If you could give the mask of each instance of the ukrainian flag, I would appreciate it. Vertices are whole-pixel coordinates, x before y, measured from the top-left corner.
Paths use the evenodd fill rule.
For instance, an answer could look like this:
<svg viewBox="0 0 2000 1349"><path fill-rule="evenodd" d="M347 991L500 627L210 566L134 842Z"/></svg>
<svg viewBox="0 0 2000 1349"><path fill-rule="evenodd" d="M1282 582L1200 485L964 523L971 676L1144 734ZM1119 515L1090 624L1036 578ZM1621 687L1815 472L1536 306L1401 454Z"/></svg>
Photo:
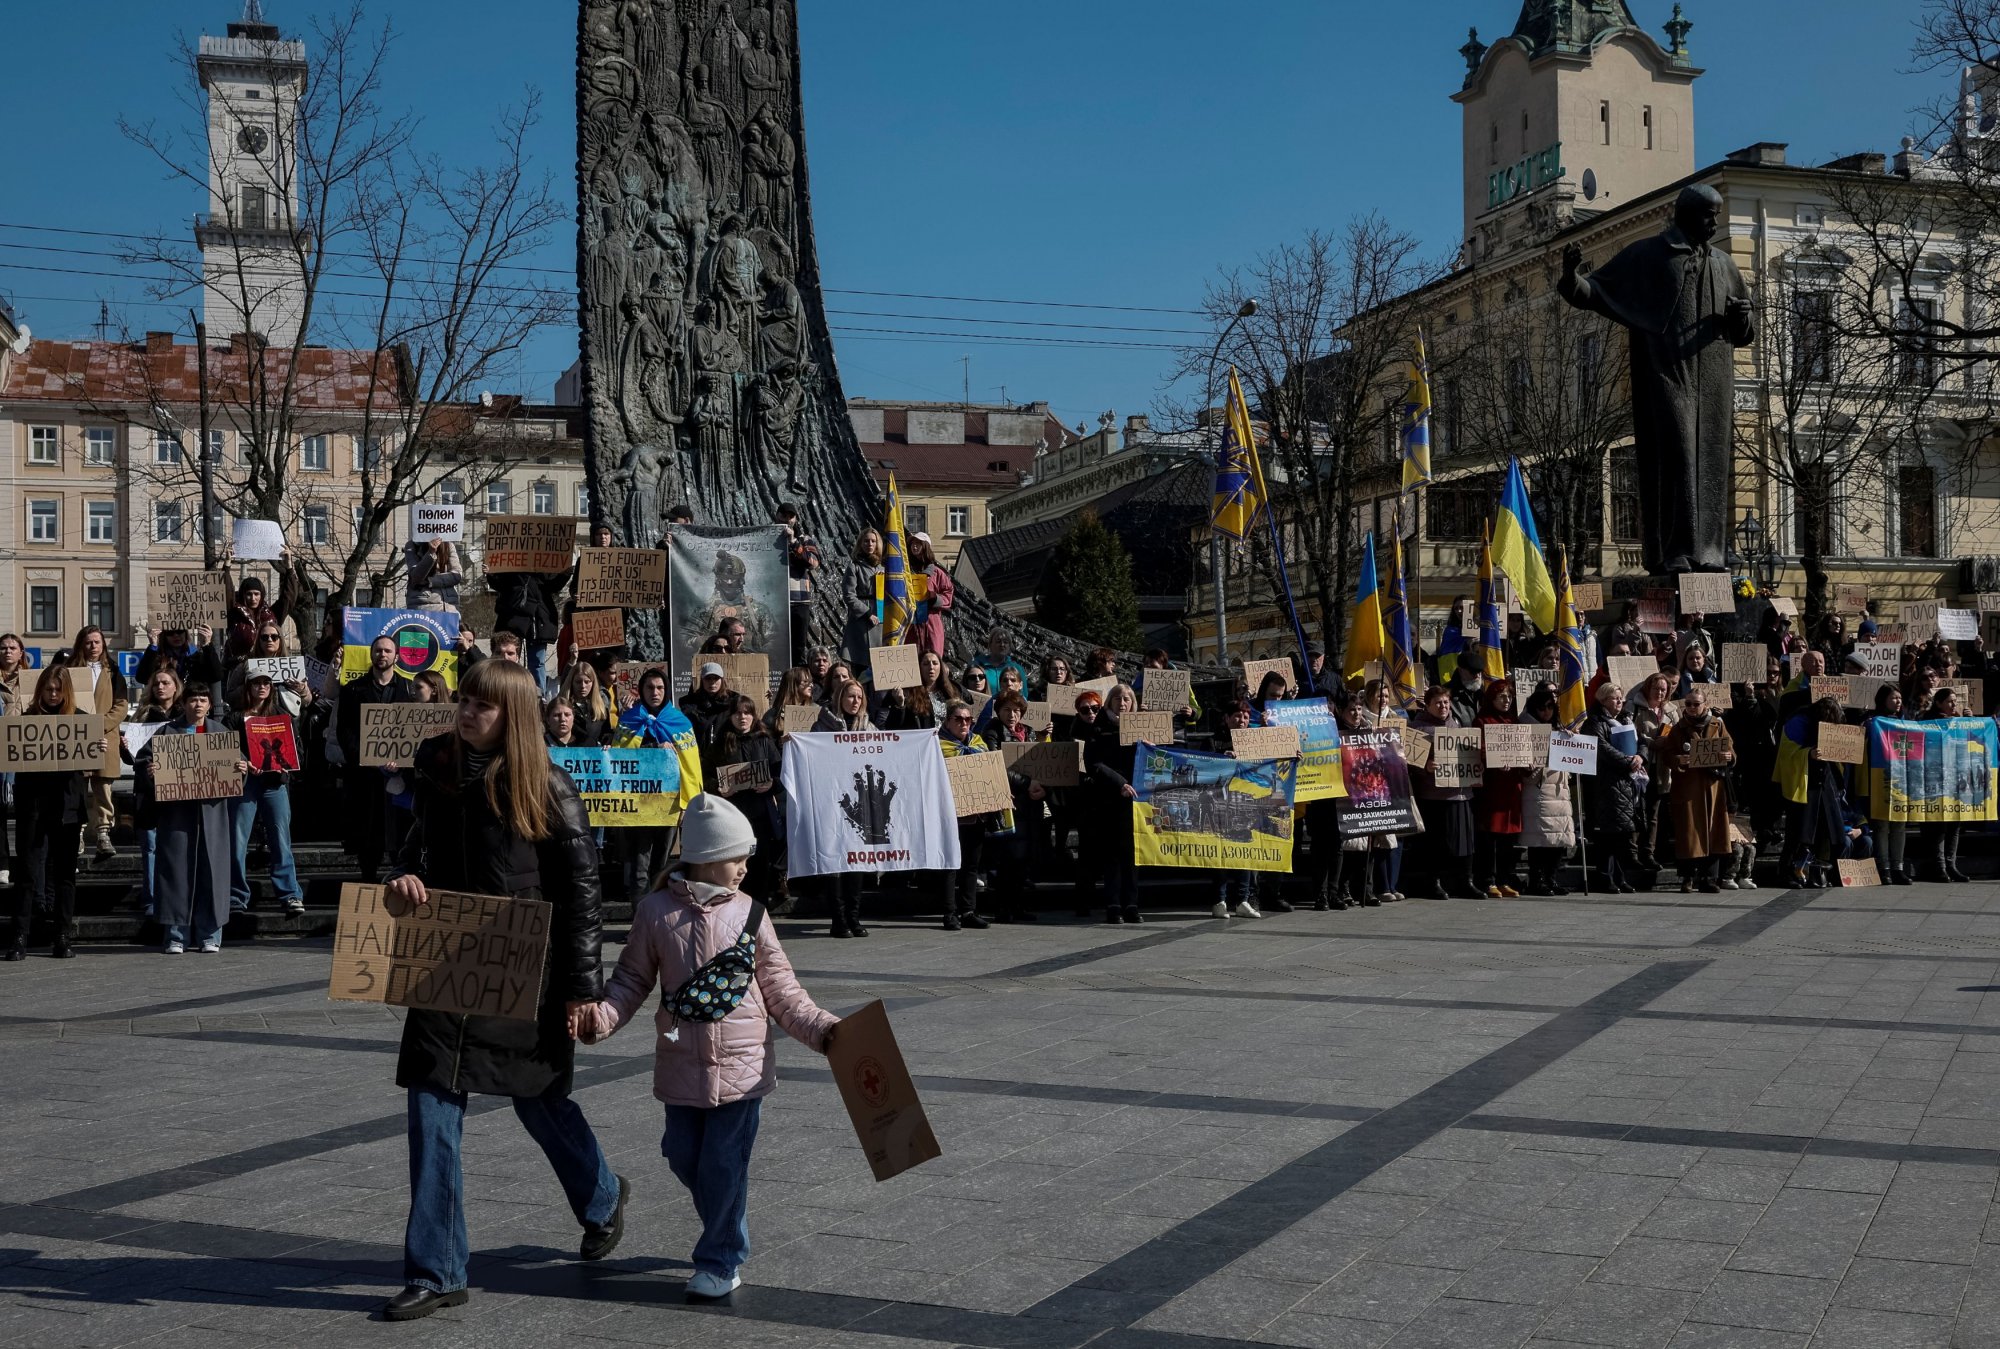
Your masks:
<svg viewBox="0 0 2000 1349"><path fill-rule="evenodd" d="M884 533L882 595L882 645L895 645L903 641L911 624L913 609L910 595L904 519L895 478L891 472L887 485L887 506Z"/></svg>
<svg viewBox="0 0 2000 1349"><path fill-rule="evenodd" d="M1349 679L1361 677L1367 662L1385 660L1385 641L1382 602L1372 530L1365 538L1351 628L1345 655L1345 670Z"/></svg>
<svg viewBox="0 0 2000 1349"><path fill-rule="evenodd" d="M1507 477L1500 497L1498 519L1492 538L1493 555L1516 589L1525 612L1541 632L1550 633L1557 631L1556 598L1518 458L1510 458Z"/></svg>
<svg viewBox="0 0 2000 1349"><path fill-rule="evenodd" d="M1219 455L1212 504L1211 525L1218 531L1241 542L1258 522L1266 504L1262 488L1262 476L1257 460L1254 433L1237 373L1232 366L1229 377L1223 444Z"/></svg>
<svg viewBox="0 0 2000 1349"><path fill-rule="evenodd" d="M1410 381L1403 405L1399 437L1403 466L1402 487L1405 492L1418 485L1428 483L1432 480L1430 431L1431 427L1432 399L1429 382L1429 368L1422 331L1419 327L1416 339L1416 353L1410 368Z"/></svg>
<svg viewBox="0 0 2000 1349"><path fill-rule="evenodd" d="M1574 726L1583 720L1587 713L1586 689L1587 675L1584 665L1584 630L1575 611L1573 590L1565 550L1560 557L1556 586L1558 599L1556 612L1559 678L1558 683L1557 722L1565 727Z"/></svg>
<svg viewBox="0 0 2000 1349"><path fill-rule="evenodd" d="M1389 573L1384 602L1384 624L1386 639L1386 669L1391 693L1397 705L1409 711L1421 704L1421 691L1418 681L1417 652L1411 626L1401 554L1399 533L1391 531Z"/></svg>
<svg viewBox="0 0 2000 1349"><path fill-rule="evenodd" d="M1484 668L1482 672L1492 679L1506 676L1504 653L1505 623L1493 571L1493 553L1489 525L1483 527L1479 580L1478 621Z"/></svg>
<svg viewBox="0 0 2000 1349"><path fill-rule="evenodd" d="M1463 629L1455 620L1458 612L1455 602L1452 616L1447 618L1445 629L1441 634L1436 651L1439 684L1449 683L1461 656L1466 648Z"/></svg>

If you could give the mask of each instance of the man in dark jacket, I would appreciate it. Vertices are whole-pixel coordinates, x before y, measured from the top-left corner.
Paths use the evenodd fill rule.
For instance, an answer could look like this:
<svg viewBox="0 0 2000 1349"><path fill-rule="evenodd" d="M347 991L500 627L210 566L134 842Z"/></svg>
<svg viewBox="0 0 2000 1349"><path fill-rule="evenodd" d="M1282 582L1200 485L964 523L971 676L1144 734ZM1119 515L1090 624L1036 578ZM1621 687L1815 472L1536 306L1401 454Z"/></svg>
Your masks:
<svg viewBox="0 0 2000 1349"><path fill-rule="evenodd" d="M493 574L488 580L496 596L496 629L516 633L524 643L527 667L536 679L544 699L556 692L549 660L560 630L561 598L570 576L569 571L551 573L510 572Z"/></svg>
<svg viewBox="0 0 2000 1349"><path fill-rule="evenodd" d="M135 677L138 687L147 688L157 669L166 668L176 671L184 685L197 682L206 683L219 692L224 685L225 667L221 654L213 646L214 630L202 625L191 632L185 629L158 630L154 634L154 640L140 660Z"/></svg>
<svg viewBox="0 0 2000 1349"><path fill-rule="evenodd" d="M383 634L370 645L370 668L362 677L344 685L338 694L337 737L342 752L348 813L349 848L356 857L364 884L375 884L382 866L388 806L387 779L381 767L360 765L363 707L416 701L412 685L396 672L397 650L395 639Z"/></svg>

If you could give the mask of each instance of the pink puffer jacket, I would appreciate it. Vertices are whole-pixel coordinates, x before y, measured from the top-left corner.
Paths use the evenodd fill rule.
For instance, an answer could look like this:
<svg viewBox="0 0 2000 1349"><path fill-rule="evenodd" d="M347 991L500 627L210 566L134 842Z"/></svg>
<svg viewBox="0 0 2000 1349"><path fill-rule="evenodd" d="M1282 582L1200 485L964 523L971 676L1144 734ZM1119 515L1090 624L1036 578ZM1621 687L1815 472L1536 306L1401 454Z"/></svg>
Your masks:
<svg viewBox="0 0 2000 1349"><path fill-rule="evenodd" d="M656 1011L654 1096L667 1104L708 1108L768 1094L775 1085L775 1060L770 1020L773 1016L788 1034L819 1053L838 1018L818 1007L801 987L767 917L758 936L755 964L757 977L739 1006L723 1020L710 1023L677 1022L662 1008ZM737 941L748 919L752 897L739 891L722 892L704 904L678 873L664 890L646 895L636 908L629 939L599 1007L610 1012L612 1028L627 1025L657 989L670 994L706 962ZM678 1026L678 1040L667 1039L666 1032Z"/></svg>

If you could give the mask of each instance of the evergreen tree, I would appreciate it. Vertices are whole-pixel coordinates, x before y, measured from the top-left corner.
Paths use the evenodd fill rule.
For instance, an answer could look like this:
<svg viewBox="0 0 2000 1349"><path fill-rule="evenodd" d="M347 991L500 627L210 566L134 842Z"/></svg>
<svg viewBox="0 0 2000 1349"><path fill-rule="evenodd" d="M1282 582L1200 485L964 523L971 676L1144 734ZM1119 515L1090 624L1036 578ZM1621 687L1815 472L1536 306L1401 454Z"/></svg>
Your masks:
<svg viewBox="0 0 2000 1349"><path fill-rule="evenodd" d="M1054 549L1035 602L1039 624L1083 641L1125 650L1138 650L1143 642L1130 555L1121 542L1091 511L1084 511Z"/></svg>

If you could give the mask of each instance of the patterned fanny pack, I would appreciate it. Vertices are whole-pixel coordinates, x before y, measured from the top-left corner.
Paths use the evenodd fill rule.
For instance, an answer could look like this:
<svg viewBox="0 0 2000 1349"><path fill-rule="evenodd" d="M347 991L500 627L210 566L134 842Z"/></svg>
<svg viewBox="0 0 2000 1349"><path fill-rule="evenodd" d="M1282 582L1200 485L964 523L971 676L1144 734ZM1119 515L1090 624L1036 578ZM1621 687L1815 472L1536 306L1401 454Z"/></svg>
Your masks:
<svg viewBox="0 0 2000 1349"><path fill-rule="evenodd" d="M753 901L744 930L733 943L701 966L697 971L665 998L664 1007L678 1022L711 1023L723 1020L739 1006L747 994L754 976L757 935L763 925L766 909L762 901Z"/></svg>

